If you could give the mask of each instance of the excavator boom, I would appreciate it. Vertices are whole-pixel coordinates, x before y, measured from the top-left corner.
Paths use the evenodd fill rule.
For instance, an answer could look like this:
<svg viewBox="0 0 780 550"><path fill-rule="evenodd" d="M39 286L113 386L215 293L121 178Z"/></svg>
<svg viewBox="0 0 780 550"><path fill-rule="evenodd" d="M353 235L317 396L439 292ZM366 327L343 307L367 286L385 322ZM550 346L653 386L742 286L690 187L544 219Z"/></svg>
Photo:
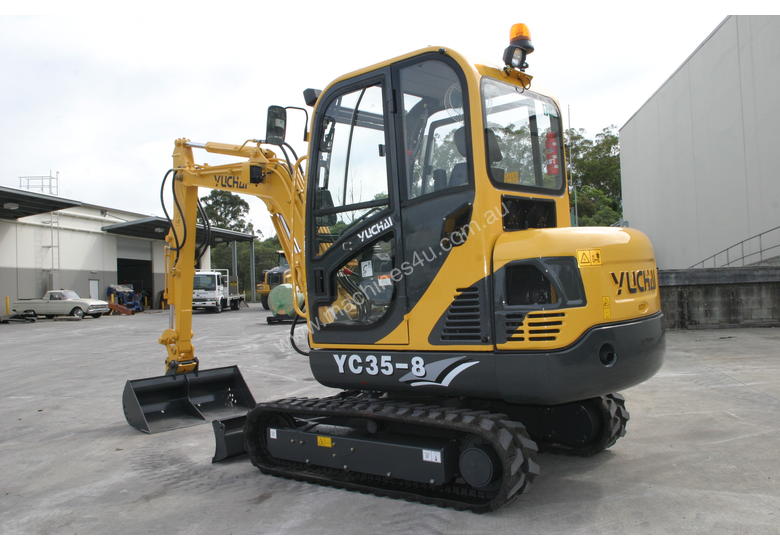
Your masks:
<svg viewBox="0 0 780 550"><path fill-rule="evenodd" d="M176 142L173 157L173 180L174 208L171 229L166 237L166 291L172 319L171 327L161 335L160 341L167 349L166 372L170 374L188 372L197 369L197 360L192 344L192 288L195 269L196 241L192 236L187 240L188 229L192 234L198 210L198 188L223 190L259 197L266 205L281 245L289 259L293 285L305 291L305 276L301 255L303 241L305 190L300 168L300 159L294 166L277 157L271 150L261 148L258 142L245 142L242 146L211 142L200 144L179 138ZM213 153L247 158L242 162L213 166L195 164L193 154L195 147ZM299 307L297 313L304 316Z"/></svg>
<svg viewBox="0 0 780 550"><path fill-rule="evenodd" d="M305 278L301 258L305 191L301 173L300 160L293 166L256 142L233 145L212 142L201 144L178 138L173 155L173 167L165 176L172 176L173 208L171 227L165 239L166 299L170 307L170 325L161 335L158 342L166 347L165 376L127 381L123 396L123 407L129 423L141 431L150 432L178 428L204 421L218 421L215 430L219 430L226 418L244 415L255 406L255 401L237 366L201 370L192 341L192 297L198 244L196 236L196 220L199 209L198 188L211 188L256 196L266 203L281 244L290 263L293 284L305 291ZM211 153L242 157L247 160L217 166L201 165L194 162L193 149L203 149ZM204 250L210 239L207 234L199 252ZM297 313L302 315L300 304L294 303ZM206 234L209 225L206 219Z"/></svg>

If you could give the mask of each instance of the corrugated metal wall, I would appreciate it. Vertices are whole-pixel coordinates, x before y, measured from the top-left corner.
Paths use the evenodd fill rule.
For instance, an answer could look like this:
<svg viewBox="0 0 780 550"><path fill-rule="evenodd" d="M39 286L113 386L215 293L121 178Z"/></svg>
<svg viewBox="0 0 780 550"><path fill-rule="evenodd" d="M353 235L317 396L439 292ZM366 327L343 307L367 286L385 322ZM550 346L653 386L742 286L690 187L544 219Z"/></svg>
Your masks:
<svg viewBox="0 0 780 550"><path fill-rule="evenodd" d="M735 243L780 224L780 16L732 16L726 19L620 130L624 216L632 226L645 231L654 242L659 265L663 269L685 268Z"/></svg>

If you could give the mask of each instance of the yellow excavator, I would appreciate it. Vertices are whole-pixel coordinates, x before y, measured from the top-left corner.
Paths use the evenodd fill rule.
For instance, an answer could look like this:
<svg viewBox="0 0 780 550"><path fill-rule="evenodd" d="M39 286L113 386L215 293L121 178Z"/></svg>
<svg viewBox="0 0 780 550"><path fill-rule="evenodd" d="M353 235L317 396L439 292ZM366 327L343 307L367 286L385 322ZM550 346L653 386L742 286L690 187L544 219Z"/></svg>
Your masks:
<svg viewBox="0 0 780 550"><path fill-rule="evenodd" d="M209 419L232 413L240 420L233 439L263 473L476 512L491 511L521 495L538 474L537 451L589 456L613 445L624 433L629 416L619 391L648 379L661 367L665 347L655 258L650 240L636 229L609 227L571 227L560 108L554 100L531 89L526 60L533 48L526 25L513 25L500 68L472 64L456 52L442 47L424 48L342 76L322 90L306 89L303 98L312 111L308 156L298 158L286 142L286 108L269 107L266 138L235 145L176 140L170 176L174 202L171 229L167 236L167 297L171 307L171 325L159 339L167 349L166 376L127 383L124 402L128 422L145 431L175 427L177 415ZM289 298L297 317L308 326L308 364L319 383L341 391L328 398L287 398L257 405L235 366L200 370L192 339L192 281L198 249L194 234L200 187L258 196L266 205L290 266ZM241 161L217 166L194 163L194 149L238 157Z"/></svg>
<svg viewBox="0 0 780 550"><path fill-rule="evenodd" d="M289 271L289 265L282 249L277 252L277 265L263 272L262 277L262 281L256 285L256 289L257 293L260 297L261 303L264 309L270 310L269 295L272 289L278 285L284 283L289 283L290 278Z"/></svg>

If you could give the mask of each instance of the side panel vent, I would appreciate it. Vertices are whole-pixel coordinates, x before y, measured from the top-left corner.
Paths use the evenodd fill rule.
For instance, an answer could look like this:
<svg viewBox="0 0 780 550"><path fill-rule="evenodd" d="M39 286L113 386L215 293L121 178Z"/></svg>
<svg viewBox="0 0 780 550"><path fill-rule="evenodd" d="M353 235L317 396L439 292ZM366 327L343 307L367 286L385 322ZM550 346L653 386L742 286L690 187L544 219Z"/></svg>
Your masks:
<svg viewBox="0 0 780 550"><path fill-rule="evenodd" d="M525 326L528 333L530 341L555 341L561 330L565 313L529 313Z"/></svg>
<svg viewBox="0 0 780 550"><path fill-rule="evenodd" d="M442 341L454 342L481 343L483 330L480 312L480 296L479 289L475 286L465 288L459 288L452 302L445 315L440 337Z"/></svg>
<svg viewBox="0 0 780 550"><path fill-rule="evenodd" d="M521 329L525 317L525 313L510 313L512 314L507 314L505 319L506 337L507 341L525 341L524 331Z"/></svg>
<svg viewBox="0 0 780 550"><path fill-rule="evenodd" d="M508 342L539 341L555 341L563 328L565 313L509 313L505 318L506 338Z"/></svg>

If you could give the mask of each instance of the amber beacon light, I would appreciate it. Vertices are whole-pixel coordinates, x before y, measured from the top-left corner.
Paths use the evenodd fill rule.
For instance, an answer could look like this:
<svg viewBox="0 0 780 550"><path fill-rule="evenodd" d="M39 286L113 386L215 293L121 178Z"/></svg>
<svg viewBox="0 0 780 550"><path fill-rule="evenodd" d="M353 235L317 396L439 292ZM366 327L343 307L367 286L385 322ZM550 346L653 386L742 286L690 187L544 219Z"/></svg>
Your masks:
<svg viewBox="0 0 780 550"><path fill-rule="evenodd" d="M523 71L528 67L526 60L526 56L535 50L531 42L530 32L527 26L522 23L517 23L512 26L510 32L510 44L505 50L503 56L503 60L506 66Z"/></svg>

